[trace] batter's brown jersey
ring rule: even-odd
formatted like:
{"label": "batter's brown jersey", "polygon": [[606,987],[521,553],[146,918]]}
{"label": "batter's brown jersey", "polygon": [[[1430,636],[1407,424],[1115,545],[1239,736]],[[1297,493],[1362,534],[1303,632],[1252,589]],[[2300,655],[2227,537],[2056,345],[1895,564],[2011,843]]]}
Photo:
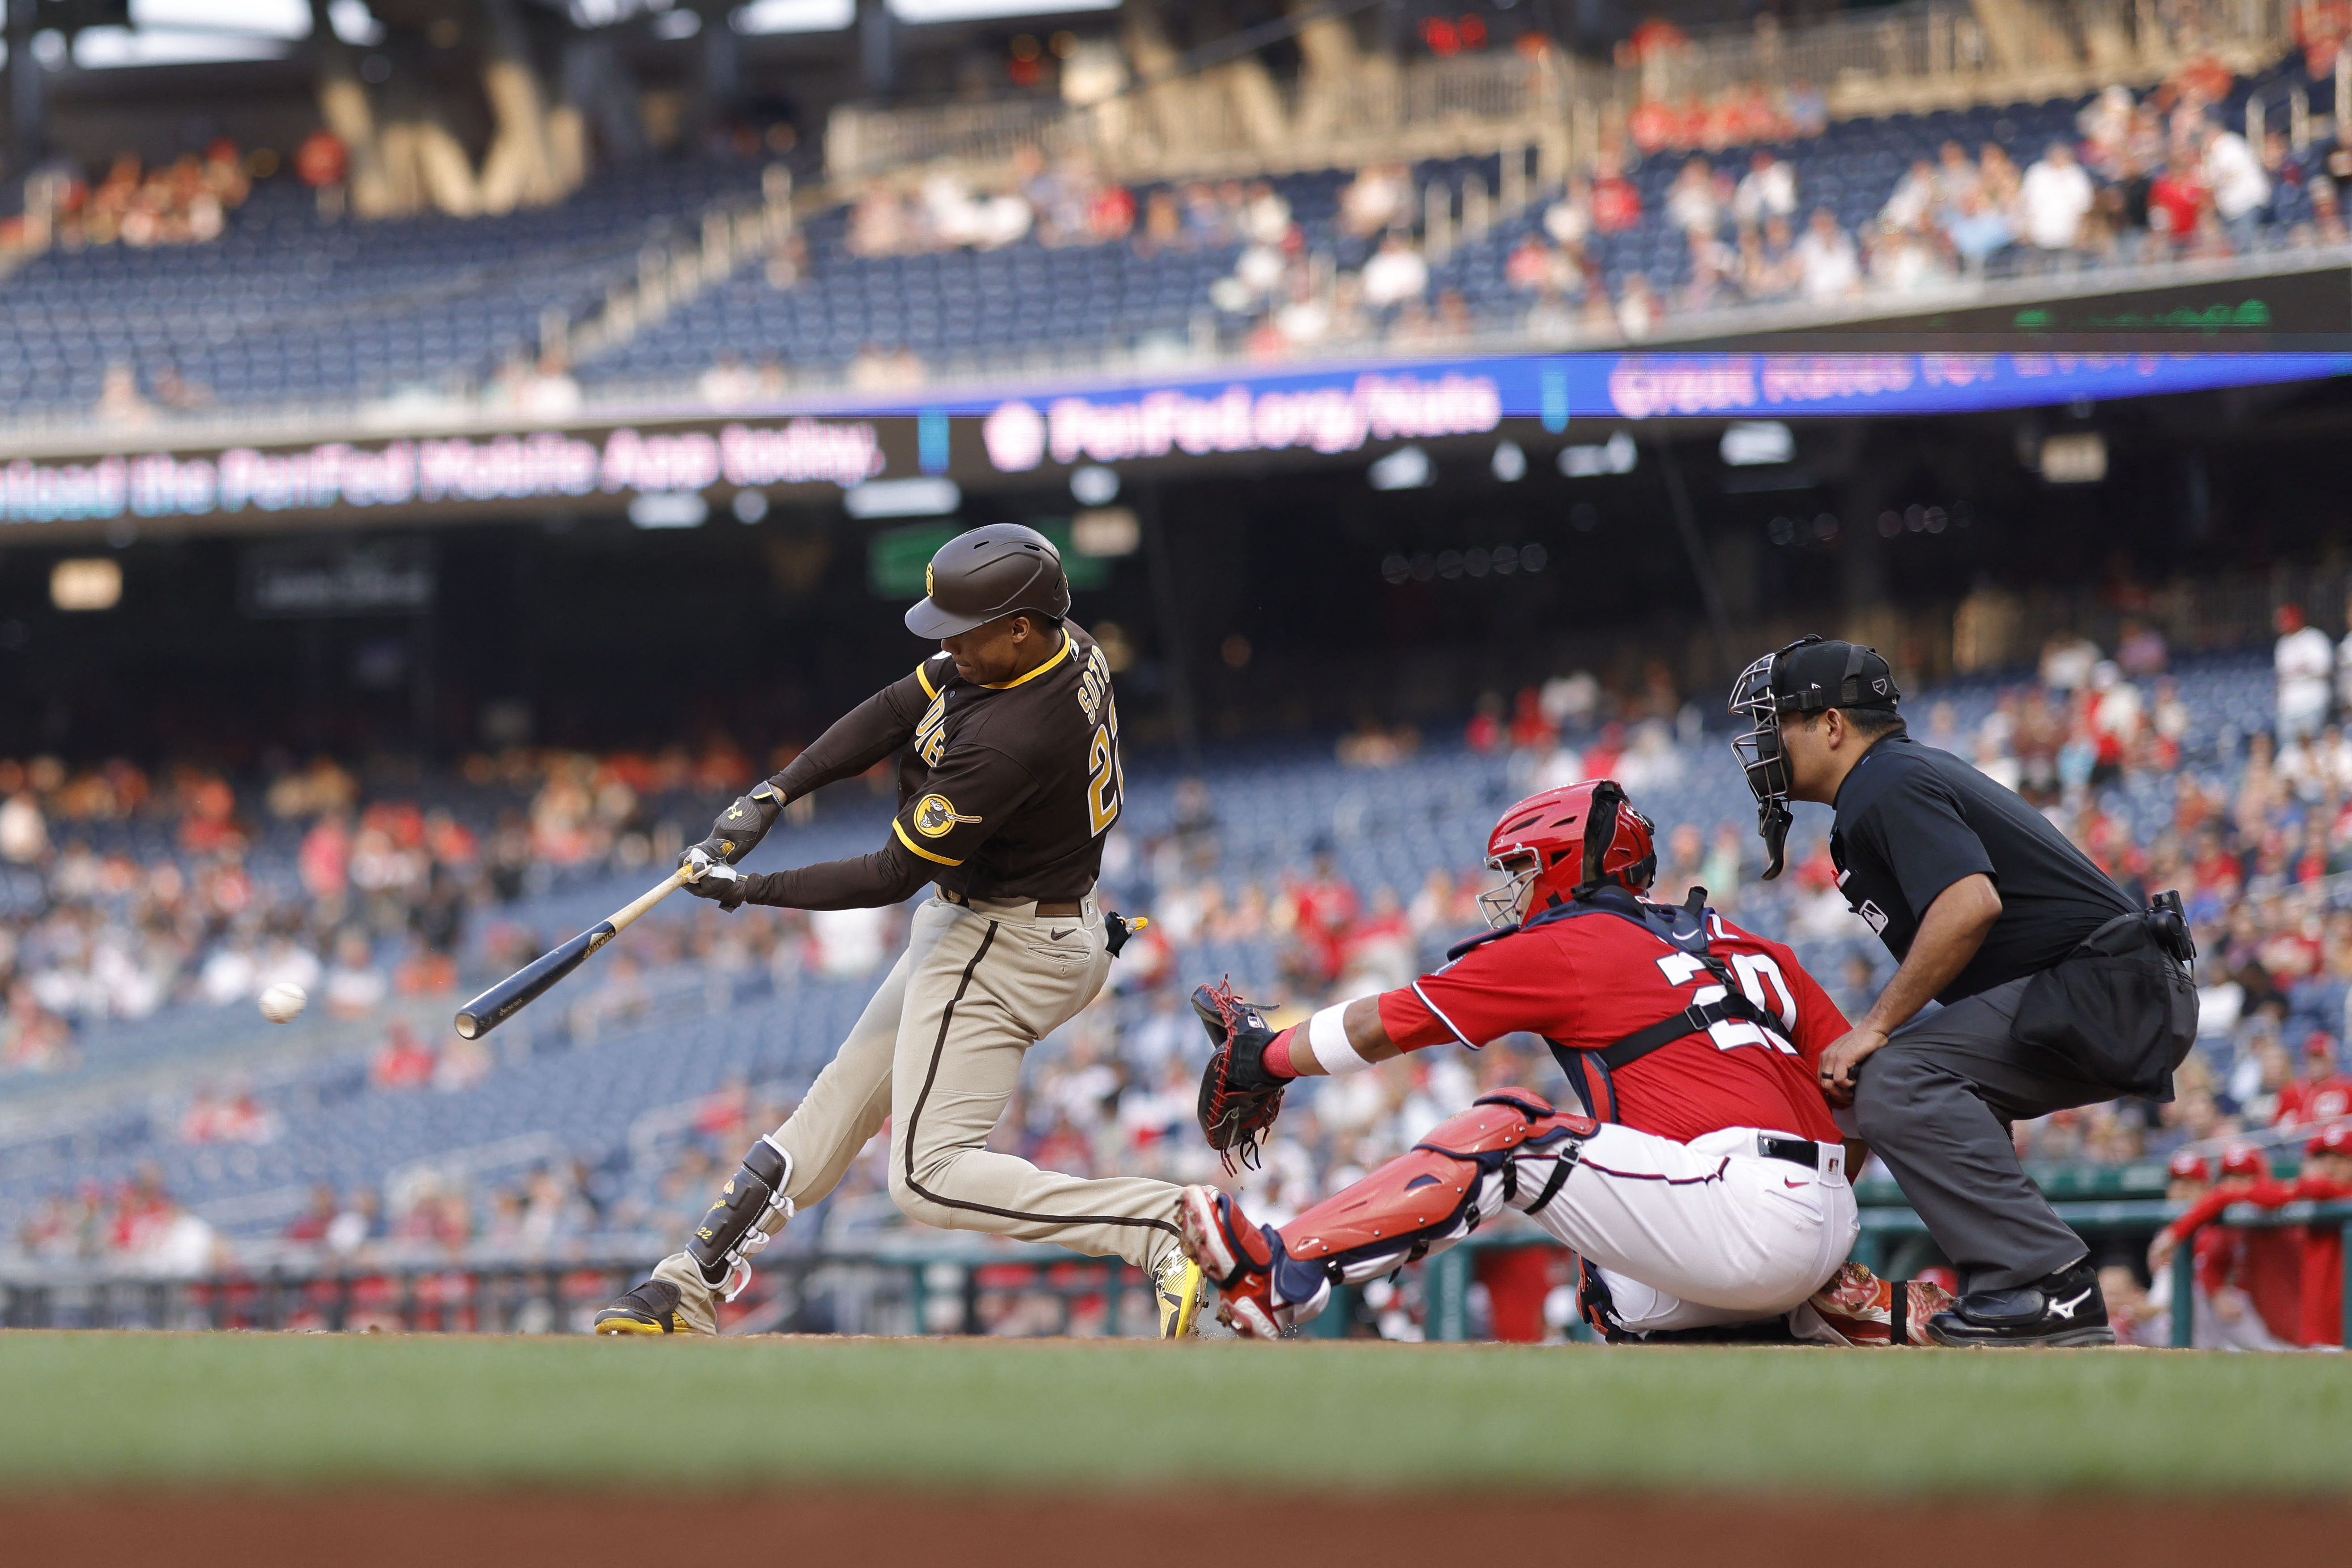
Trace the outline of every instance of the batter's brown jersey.
{"label": "batter's brown jersey", "polygon": [[1099,869],[1103,839],[1123,808],[1123,779],[1114,695],[1107,658],[1083,628],[1065,622],[1057,649],[1044,663],[1009,682],[988,685],[963,681],[943,651],[848,714],[772,781],[787,800],[865,769],[901,747],[898,806],[887,847],[878,855],[764,879],[751,901],[823,908],[845,903],[850,866],[868,868],[877,895],[903,895],[927,879],[971,898],[1077,899],[1092,887]]}

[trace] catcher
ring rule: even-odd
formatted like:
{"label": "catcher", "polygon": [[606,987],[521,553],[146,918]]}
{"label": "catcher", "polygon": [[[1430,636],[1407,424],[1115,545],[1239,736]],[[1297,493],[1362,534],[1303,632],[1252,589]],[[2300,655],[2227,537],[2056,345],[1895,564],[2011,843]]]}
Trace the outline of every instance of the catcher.
{"label": "catcher", "polygon": [[1362,1282],[1457,1242],[1507,1205],[1528,1214],[1581,1259],[1580,1312],[1612,1342],[1674,1337],[1790,1337],[1838,1343],[1926,1343],[1925,1322],[1948,1300],[1933,1283],[1883,1281],[1846,1258],[1859,1228],[1847,1168],[1862,1151],[1842,1145],[1813,1078],[1819,1053],[1847,1029],[1840,1011],[1784,946],[1741,931],[1705,906],[1701,889],[1682,907],[1645,900],[1655,865],[1651,827],[1612,780],[1545,790],[1509,808],[1490,835],[1487,863],[1510,880],[1483,898],[1496,930],[1454,950],[1454,962],[1408,987],[1325,1009],[1279,1034],[1227,988],[1201,988],[1194,996],[1216,1047],[1202,1088],[1201,1121],[1213,1146],[1246,1160],[1276,1117],[1286,1085],[1298,1077],[1359,1071],[1404,1052],[1452,1041],[1475,1049],[1513,1031],[1537,1032],[1549,1042],[1583,1108],[1565,1113],[1528,1090],[1498,1091],[1442,1124],[1411,1151],[1278,1228],[1252,1224],[1230,1194],[1196,1185],[1182,1198],[1184,1246],[1224,1297],[1219,1315],[1242,1334],[1272,1338],[1321,1312],[1335,1281]]}

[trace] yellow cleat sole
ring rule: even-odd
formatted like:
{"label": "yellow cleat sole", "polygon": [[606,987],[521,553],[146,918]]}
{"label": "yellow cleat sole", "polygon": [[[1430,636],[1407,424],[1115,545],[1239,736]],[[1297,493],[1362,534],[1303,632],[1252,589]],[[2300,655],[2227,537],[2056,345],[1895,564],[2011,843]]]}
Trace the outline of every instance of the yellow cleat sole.
{"label": "yellow cleat sole", "polygon": [[609,1317],[600,1316],[594,1322],[594,1332],[599,1334],[645,1334],[658,1335],[669,1332],[657,1323],[632,1316],[615,1315]]}
{"label": "yellow cleat sole", "polygon": [[1181,1301],[1176,1303],[1171,1317],[1169,1312],[1169,1297],[1161,1296],[1161,1339],[1171,1340],[1185,1338],[1193,1335],[1203,1292],[1203,1276],[1200,1266],[1188,1259],[1184,1269],[1178,1278],[1178,1287],[1181,1293]]}

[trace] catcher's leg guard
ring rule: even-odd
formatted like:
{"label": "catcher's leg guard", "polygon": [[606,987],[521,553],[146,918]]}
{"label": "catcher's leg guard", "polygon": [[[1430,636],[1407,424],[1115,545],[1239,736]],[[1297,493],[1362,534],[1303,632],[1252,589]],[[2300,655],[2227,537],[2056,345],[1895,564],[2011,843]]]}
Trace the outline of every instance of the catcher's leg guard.
{"label": "catcher's leg guard", "polygon": [[750,1260],[794,1214],[793,1202],[782,1193],[792,1173],[792,1156],[770,1136],[764,1134],[746,1155],[741,1169],[727,1183],[686,1248],[706,1284],[728,1301],[734,1300],[749,1282]]}
{"label": "catcher's leg guard", "polygon": [[[1511,1089],[1483,1096],[1468,1110],[1444,1121],[1413,1148],[1346,1190],[1309,1208],[1268,1239],[1293,1267],[1311,1263],[1328,1281],[1360,1282],[1451,1246],[1508,1204],[1526,1212],[1539,1208],[1556,1194],[1599,1124],[1587,1117],[1556,1112],[1547,1101],[1527,1091]],[[1305,1295],[1290,1286],[1283,1293],[1302,1301]]]}
{"label": "catcher's leg guard", "polygon": [[1288,1258],[1280,1233],[1248,1220],[1233,1197],[1210,1186],[1186,1186],[1180,1201],[1180,1226],[1184,1253],[1220,1291],[1219,1319],[1245,1337],[1271,1338],[1319,1314],[1329,1300],[1329,1280],[1318,1266]]}

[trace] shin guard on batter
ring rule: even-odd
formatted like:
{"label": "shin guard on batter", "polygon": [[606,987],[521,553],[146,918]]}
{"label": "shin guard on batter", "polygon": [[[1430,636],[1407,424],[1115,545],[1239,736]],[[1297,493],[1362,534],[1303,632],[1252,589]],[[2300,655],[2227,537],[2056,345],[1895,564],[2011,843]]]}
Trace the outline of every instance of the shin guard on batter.
{"label": "shin guard on batter", "polygon": [[746,1155],[741,1169],[727,1183],[686,1248],[706,1284],[730,1301],[735,1299],[750,1281],[750,1260],[794,1213],[793,1201],[783,1194],[792,1172],[792,1156],[770,1136],[764,1134]]}
{"label": "shin guard on batter", "polygon": [[1515,1088],[1488,1095],[1439,1125],[1413,1148],[1345,1191],[1310,1208],[1279,1229],[1251,1225],[1231,1197],[1205,1187],[1187,1188],[1182,1208],[1186,1248],[1221,1290],[1221,1317],[1238,1332],[1266,1338],[1316,1317],[1327,1303],[1332,1282],[1362,1282],[1454,1245],[1507,1204],[1524,1210],[1538,1209],[1555,1195],[1599,1124],[1581,1116],[1559,1113],[1538,1095]]}

